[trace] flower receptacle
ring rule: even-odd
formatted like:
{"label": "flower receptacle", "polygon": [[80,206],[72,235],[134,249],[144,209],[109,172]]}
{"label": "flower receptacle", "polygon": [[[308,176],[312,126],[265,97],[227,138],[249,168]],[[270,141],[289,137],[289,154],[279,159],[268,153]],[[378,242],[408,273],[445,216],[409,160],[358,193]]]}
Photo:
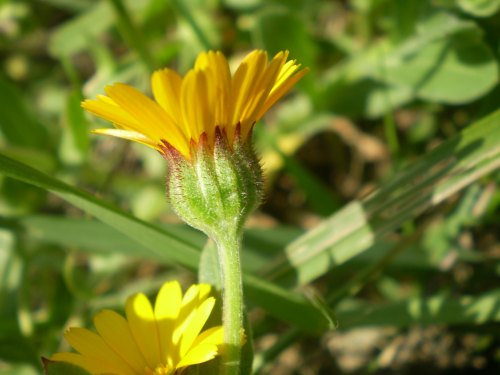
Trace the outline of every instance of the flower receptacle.
{"label": "flower receptacle", "polygon": [[229,230],[240,233],[245,221],[249,215],[259,204],[262,198],[262,171],[258,160],[250,142],[242,141],[239,130],[236,132],[233,143],[229,144],[227,137],[220,129],[216,128],[212,148],[206,133],[202,134],[198,142],[192,142],[191,159],[187,159],[174,148],[167,144],[162,148],[163,154],[169,163],[169,170],[167,178],[167,194],[171,205],[176,213],[190,225],[202,231],[215,240]]}

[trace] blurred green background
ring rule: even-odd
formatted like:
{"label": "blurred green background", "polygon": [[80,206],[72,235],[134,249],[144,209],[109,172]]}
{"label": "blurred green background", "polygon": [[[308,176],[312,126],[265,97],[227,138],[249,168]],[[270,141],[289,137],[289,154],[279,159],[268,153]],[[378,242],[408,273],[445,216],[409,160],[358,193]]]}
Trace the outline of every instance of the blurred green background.
{"label": "blurred green background", "polygon": [[[120,310],[127,295],[139,290],[153,293],[164,280],[176,278],[186,285],[196,281],[200,254],[206,238],[185,226],[170,212],[164,191],[167,164],[155,151],[124,141],[91,135],[88,130],[105,124],[81,111],[80,100],[102,93],[105,85],[120,81],[150,94],[150,73],[167,65],[185,74],[201,50],[221,49],[234,65],[252,48],[266,49],[271,56],[282,49],[311,71],[294,90],[256,126],[255,142],[266,174],[266,200],[248,224],[243,255],[247,304],[255,342],[254,372],[261,374],[445,374],[494,373],[500,369],[499,204],[500,126],[498,70],[500,46],[500,0],[270,0],[32,0],[0,0],[0,374],[41,374],[40,357],[68,348],[61,335],[70,324],[91,327],[91,315],[104,306]],[[210,273],[210,264],[202,262],[201,277]]]}

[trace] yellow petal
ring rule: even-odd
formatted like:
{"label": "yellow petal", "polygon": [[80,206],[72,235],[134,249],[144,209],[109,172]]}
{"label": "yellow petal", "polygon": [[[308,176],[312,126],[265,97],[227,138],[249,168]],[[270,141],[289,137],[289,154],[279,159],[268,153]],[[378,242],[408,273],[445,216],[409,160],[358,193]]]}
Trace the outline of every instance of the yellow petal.
{"label": "yellow petal", "polygon": [[150,368],[155,368],[161,361],[160,345],[159,342],[158,332],[152,306],[147,298],[144,294],[140,293],[128,298],[126,305],[126,314],[131,333],[135,341],[147,363]]}
{"label": "yellow petal", "polygon": [[301,69],[295,60],[287,61],[288,51],[278,52],[269,63],[266,51],[254,50],[246,56],[232,78],[227,60],[222,53],[212,51],[201,53],[198,57],[193,68],[183,78],[171,69],[164,69],[154,72],[151,78],[151,84],[156,102],[129,86],[122,84],[115,84],[106,88],[107,96],[98,96],[97,100],[89,100],[82,103],[83,107],[98,116],[112,121],[116,127],[125,132],[117,132],[98,130],[98,133],[111,135],[139,142],[161,151],[160,146],[164,140],[174,147],[187,159],[191,159],[191,142],[198,142],[202,133],[206,133],[209,145],[213,145],[215,128],[219,127],[226,136],[229,143],[233,144],[236,127],[240,126],[242,139],[245,140],[254,124],[258,120],[307,73],[307,69]]}
{"label": "yellow petal", "polygon": [[258,114],[256,119],[257,121],[280,99],[306,74],[307,74],[310,69],[304,68],[292,76],[288,75],[286,78],[282,78],[279,84],[274,86],[272,91],[264,104],[260,110]]}
{"label": "yellow petal", "polygon": [[103,310],[94,316],[94,324],[99,334],[108,345],[110,347],[128,364],[138,373],[142,372],[147,364],[138,347],[130,331],[129,326],[125,318],[116,312],[109,310]]}
{"label": "yellow petal", "polygon": [[194,65],[194,69],[203,69],[209,66],[209,54],[213,51],[210,51],[206,52],[201,52],[198,56],[196,60]]}
{"label": "yellow petal", "polygon": [[217,346],[212,344],[203,344],[192,348],[182,359],[178,364],[176,368],[177,369],[188,366],[203,363],[208,361],[212,359],[217,355],[218,351]]}
{"label": "yellow petal", "polygon": [[240,118],[241,130],[243,139],[245,139],[256,120],[257,115],[267,98],[277,78],[281,68],[284,62],[285,54],[282,52],[275,56],[264,72],[259,80],[254,87],[253,91],[249,94],[250,96]]}
{"label": "yellow petal", "polygon": [[211,288],[212,288],[210,284],[197,284],[197,288],[198,292],[197,291],[199,303],[201,303],[206,299],[208,298],[211,292]]}
{"label": "yellow petal", "polygon": [[[209,95],[214,98],[211,104],[213,106],[214,116],[213,122],[215,126],[219,126],[223,130],[230,122],[230,102],[231,76],[227,60],[221,52],[215,52],[211,51],[205,54],[204,53],[205,60],[203,65],[197,61],[197,67],[205,71],[207,79],[207,83]],[[209,136],[210,141],[214,141],[210,138]]]}
{"label": "yellow petal", "polygon": [[153,142],[151,139],[147,138],[144,134],[133,131],[120,129],[105,128],[103,129],[96,129],[92,130],[92,133],[99,134],[114,136],[115,137],[134,141],[155,149],[160,151],[161,149],[158,144]]}
{"label": "yellow petal", "polygon": [[[210,84],[212,80],[210,78],[210,70],[198,70],[196,76],[196,88],[193,103],[197,108],[197,121],[201,127],[199,135],[206,132],[210,140],[213,140],[215,130],[215,101],[219,99],[216,97],[215,86],[214,84]],[[199,137],[194,140],[198,141]]]}
{"label": "yellow petal", "polygon": [[106,88],[107,95],[119,106],[137,121],[140,126],[140,132],[155,142],[159,143],[164,139],[182,152],[188,151],[186,137],[177,126],[174,121],[161,106],[137,90],[127,85],[118,83]]}
{"label": "yellow petal", "polygon": [[170,69],[163,69],[154,72],[151,79],[152,89],[156,100],[160,105],[179,126],[182,122],[180,107],[180,94],[182,79],[176,72]]}
{"label": "yellow petal", "polygon": [[82,103],[82,107],[86,110],[90,112],[99,117],[112,122],[121,128],[129,129],[137,131],[141,128],[135,119],[126,112],[119,107],[111,100],[105,96],[99,95],[97,100],[86,100]]}
{"label": "yellow petal", "polygon": [[[263,51],[252,51],[243,61],[238,68],[233,77],[231,90],[233,97],[231,109],[232,115],[231,125],[235,126],[240,122],[244,110],[253,91],[256,84],[260,79],[267,65],[267,54]],[[228,133],[229,142],[232,143],[234,134],[234,129],[230,129]]]}
{"label": "yellow petal", "polygon": [[164,283],[159,292],[155,304],[155,317],[157,320],[166,319],[176,319],[179,313],[180,308],[182,300],[182,291],[179,282],[176,280],[170,282]]}
{"label": "yellow petal", "polygon": [[224,344],[223,327],[221,326],[217,326],[208,329],[201,333],[196,339],[193,343],[193,347],[198,345],[210,343],[219,346]]}
{"label": "yellow petal", "polygon": [[206,323],[213,309],[216,300],[212,297],[205,300],[198,308],[192,318],[189,324],[186,328],[183,334],[180,345],[180,354],[182,358],[190,348],[197,337]]}
{"label": "yellow petal", "polygon": [[275,83],[275,86],[279,86],[286,80],[296,72],[300,67],[300,65],[297,65],[295,60],[290,60],[283,65],[281,69],[278,77]]}
{"label": "yellow petal", "polygon": [[189,325],[198,308],[203,302],[207,298],[210,291],[210,285],[206,284],[195,284],[190,287],[186,292],[183,298],[181,308],[176,322],[173,336],[173,340],[174,344],[178,344],[182,335],[186,329]]}
{"label": "yellow petal", "polygon": [[125,363],[105,342],[100,336],[86,329],[80,328],[70,328],[64,335],[69,344],[84,357],[88,362],[96,361],[100,363],[101,373],[114,373],[133,374],[132,368]]}
{"label": "yellow petal", "polygon": [[214,126],[213,121],[213,108],[211,108],[210,102],[214,97],[208,94],[207,79],[203,71],[193,69],[187,73],[183,81],[181,89],[181,110],[184,124],[190,130],[189,137],[197,142],[200,136],[204,132],[211,133]]}
{"label": "yellow petal", "polygon": [[154,313],[157,324],[159,334],[161,354],[162,359],[170,365],[178,361],[178,351],[173,347],[172,338],[176,320],[179,314],[182,300],[182,292],[178,281],[173,281],[164,284],[157,295]]}

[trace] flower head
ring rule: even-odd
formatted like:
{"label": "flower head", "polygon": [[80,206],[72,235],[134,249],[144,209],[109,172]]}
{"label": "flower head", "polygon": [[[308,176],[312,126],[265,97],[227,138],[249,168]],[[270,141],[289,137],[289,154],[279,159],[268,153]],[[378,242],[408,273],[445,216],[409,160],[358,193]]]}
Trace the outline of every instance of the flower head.
{"label": "flower head", "polygon": [[157,70],[152,77],[152,89],[155,101],[127,85],[118,83],[105,88],[107,96],[101,95],[95,100],[85,100],[81,106],[98,116],[113,122],[116,128],[95,130],[96,133],[105,134],[140,142],[159,151],[169,162],[167,181],[167,192],[172,207],[183,220],[214,238],[224,235],[227,229],[241,229],[247,217],[260,202],[262,197],[262,170],[249,140],[253,126],[307,71],[293,60],[287,61],[288,52],[279,52],[269,62],[266,51],[256,50],[247,55],[232,76],[227,60],[222,53],[212,51],[200,54],[193,68],[183,77],[169,69]]}
{"label": "flower head", "polygon": [[101,95],[95,100],[85,100],[82,105],[89,112],[114,123],[116,129],[99,129],[94,132],[128,139],[145,144],[164,153],[166,145],[173,147],[186,159],[191,159],[193,152],[193,146],[198,144],[202,135],[206,135],[206,144],[213,149],[217,127],[230,146],[238,135],[244,143],[247,140],[253,126],[265,113],[274,104],[306,73],[307,69],[302,69],[292,60],[287,62],[288,52],[280,52],[269,62],[266,51],[256,50],[247,55],[232,76],[226,59],[222,53],[212,51],[200,54],[193,68],[183,77],[171,69],[157,70],[152,77],[152,89],[154,96],[154,101],[130,86],[118,83],[105,88],[107,96]]}
{"label": "flower head", "polygon": [[126,318],[111,310],[100,311],[94,318],[94,323],[97,333],[83,328],[70,328],[65,334],[65,338],[78,353],[56,353],[49,360],[67,362],[83,368],[92,374],[127,375],[168,375],[179,374],[184,368],[211,360],[219,353],[219,348],[223,342],[222,326],[210,328],[201,332],[214,307],[215,299],[209,296],[211,286],[204,284],[192,285],[183,296],[178,281],[164,283],[158,294],[154,308],[144,294],[140,293],[130,297],[126,304]]}

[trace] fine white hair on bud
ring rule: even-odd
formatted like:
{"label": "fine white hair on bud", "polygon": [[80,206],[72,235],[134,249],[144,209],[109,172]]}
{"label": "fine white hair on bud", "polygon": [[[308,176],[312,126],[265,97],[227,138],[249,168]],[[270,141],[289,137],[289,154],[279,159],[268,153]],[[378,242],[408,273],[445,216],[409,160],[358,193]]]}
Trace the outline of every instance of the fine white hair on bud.
{"label": "fine white hair on bud", "polygon": [[242,142],[237,129],[233,142],[230,145],[227,138],[218,127],[215,132],[215,141],[212,148],[206,140],[206,135],[202,135],[199,142],[192,145],[193,159],[187,160],[174,148],[167,144],[162,148],[162,153],[169,163],[169,170],[167,178],[167,195],[174,211],[188,224],[202,231],[212,238],[216,238],[224,234],[225,230],[229,228],[240,232],[248,216],[260,204],[262,197],[262,171],[257,157],[250,142]]}

